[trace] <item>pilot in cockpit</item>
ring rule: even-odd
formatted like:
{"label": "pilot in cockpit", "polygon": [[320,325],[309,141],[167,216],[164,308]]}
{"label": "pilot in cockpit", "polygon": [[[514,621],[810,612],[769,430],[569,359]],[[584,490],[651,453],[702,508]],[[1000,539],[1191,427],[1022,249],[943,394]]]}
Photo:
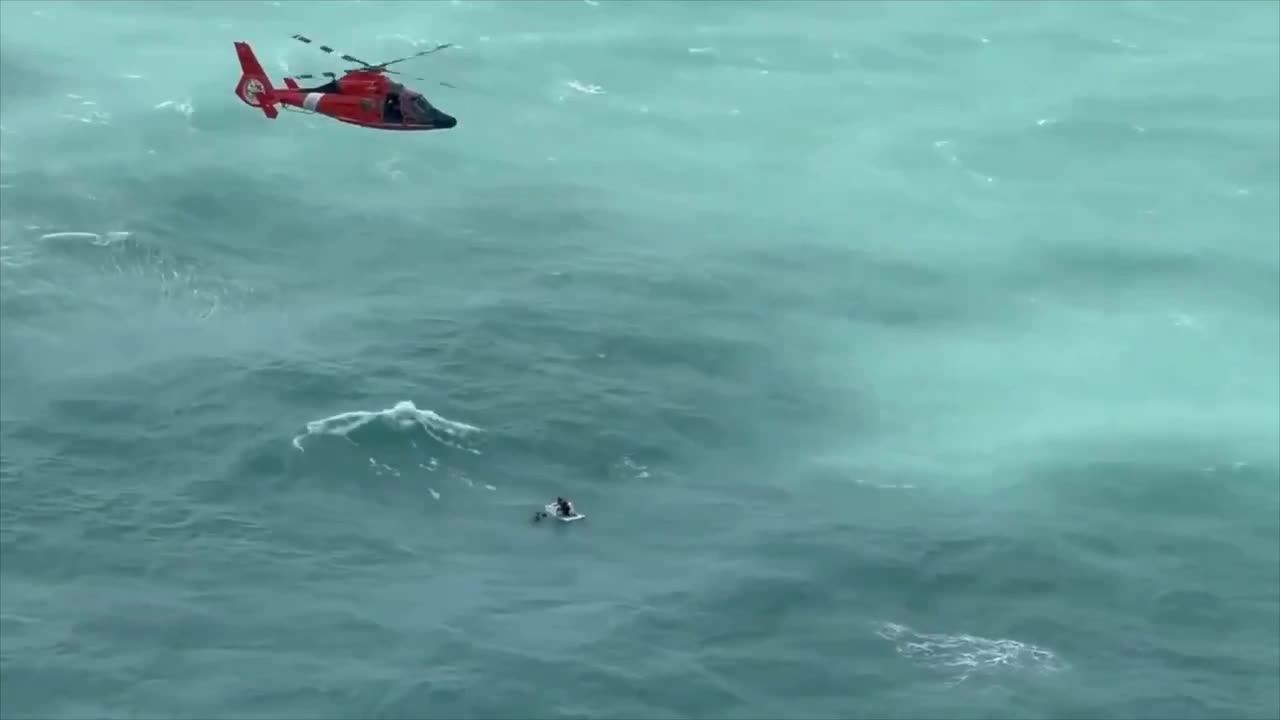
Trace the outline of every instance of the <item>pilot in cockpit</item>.
{"label": "pilot in cockpit", "polygon": [[455,127],[457,123],[456,119],[436,109],[419,93],[407,89],[398,84],[393,86],[384,101],[384,122],[444,129]]}

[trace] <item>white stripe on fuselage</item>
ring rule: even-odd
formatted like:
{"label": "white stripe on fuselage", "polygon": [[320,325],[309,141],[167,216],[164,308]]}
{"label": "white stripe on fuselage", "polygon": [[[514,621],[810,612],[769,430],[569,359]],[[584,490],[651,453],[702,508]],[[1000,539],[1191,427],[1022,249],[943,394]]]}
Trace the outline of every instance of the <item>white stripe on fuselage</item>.
{"label": "white stripe on fuselage", "polygon": [[315,92],[306,94],[303,103],[303,108],[309,111],[315,112],[320,101],[324,94],[325,93],[313,93]]}

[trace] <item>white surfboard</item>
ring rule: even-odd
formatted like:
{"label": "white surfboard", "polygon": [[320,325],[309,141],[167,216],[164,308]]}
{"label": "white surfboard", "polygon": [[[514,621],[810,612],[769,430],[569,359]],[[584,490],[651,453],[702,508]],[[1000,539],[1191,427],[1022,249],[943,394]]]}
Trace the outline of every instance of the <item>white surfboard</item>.
{"label": "white surfboard", "polygon": [[586,518],[586,516],[575,511],[575,514],[571,516],[562,516],[558,514],[558,509],[554,502],[543,507],[548,515],[562,522],[571,522]]}

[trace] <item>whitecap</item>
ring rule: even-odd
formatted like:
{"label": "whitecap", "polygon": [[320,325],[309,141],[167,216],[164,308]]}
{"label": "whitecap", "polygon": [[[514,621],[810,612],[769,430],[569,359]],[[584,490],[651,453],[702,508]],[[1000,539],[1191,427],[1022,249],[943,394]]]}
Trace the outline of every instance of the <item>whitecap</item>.
{"label": "whitecap", "polygon": [[[102,233],[83,231],[65,231],[59,232],[46,233],[40,236],[40,241],[56,241],[83,240],[95,246],[104,247],[123,241],[131,236],[131,231],[113,231]],[[29,226],[28,229],[37,230],[39,226]]]}
{"label": "whitecap", "polygon": [[90,232],[69,231],[65,232],[56,232],[43,234],[40,239],[43,241],[56,240],[81,239],[96,243],[101,241],[102,237],[98,233]]}
{"label": "whitecap", "polygon": [[904,657],[932,668],[958,673],[952,684],[963,682],[976,673],[997,671],[1003,669],[1023,669],[1045,672],[1062,670],[1064,665],[1053,652],[1047,649],[1010,639],[993,639],[963,634],[954,635],[921,633],[899,624],[886,622],[877,631],[877,635],[894,643],[896,651]]}
{"label": "whitecap", "polygon": [[604,90],[601,86],[593,84],[585,85],[577,80],[573,80],[566,83],[567,86],[581,93],[595,95],[604,94]]}

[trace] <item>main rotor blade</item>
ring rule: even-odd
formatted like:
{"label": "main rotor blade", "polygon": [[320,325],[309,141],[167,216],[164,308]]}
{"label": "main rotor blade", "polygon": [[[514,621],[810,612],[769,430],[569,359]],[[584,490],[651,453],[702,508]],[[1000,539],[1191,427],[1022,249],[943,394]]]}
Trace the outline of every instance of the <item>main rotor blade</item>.
{"label": "main rotor blade", "polygon": [[[334,48],[321,44],[315,47],[328,54],[337,54],[341,59],[359,64],[367,68],[375,67],[364,61],[344,53],[339,53]],[[311,44],[314,42],[309,38],[299,34],[295,34],[290,37],[306,44]]]}
{"label": "main rotor blade", "polygon": [[[425,82],[432,82],[430,79],[422,77],[412,76],[403,76],[408,79]],[[441,81],[435,81],[439,85],[455,89],[457,89],[457,86],[447,82]],[[386,74],[403,75],[400,71],[388,70],[387,69]]]}
{"label": "main rotor blade", "polygon": [[294,76],[294,79],[314,79],[320,76],[336,79],[337,75],[332,72],[323,72],[318,75],[309,73]]}
{"label": "main rotor blade", "polygon": [[446,43],[437,46],[431,49],[417,52],[408,56],[385,62],[373,67],[381,68],[385,68],[390,65],[430,54],[447,48],[452,47],[452,43]]}

